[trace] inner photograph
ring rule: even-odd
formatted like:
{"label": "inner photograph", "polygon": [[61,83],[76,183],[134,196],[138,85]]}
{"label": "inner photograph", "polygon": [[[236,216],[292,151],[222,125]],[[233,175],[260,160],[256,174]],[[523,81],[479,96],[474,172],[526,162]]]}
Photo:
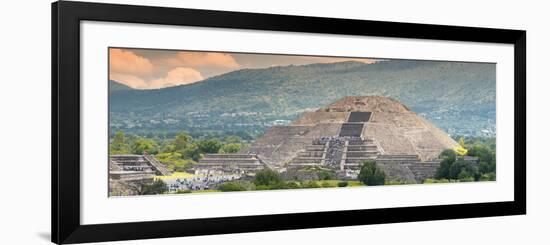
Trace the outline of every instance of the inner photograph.
{"label": "inner photograph", "polygon": [[466,182],[496,181],[496,63],[391,59],[380,57],[374,58],[179,50],[111,47],[109,51],[109,76],[106,82],[109,88],[109,156],[104,164],[108,164],[109,197],[142,195],[214,193],[238,191],[264,191],[319,188],[371,188],[375,186],[423,184],[460,184]]}

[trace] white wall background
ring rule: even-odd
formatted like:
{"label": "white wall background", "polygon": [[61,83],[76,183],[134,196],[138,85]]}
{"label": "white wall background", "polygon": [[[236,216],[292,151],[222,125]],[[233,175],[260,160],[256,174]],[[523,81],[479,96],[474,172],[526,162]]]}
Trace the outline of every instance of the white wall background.
{"label": "white wall background", "polygon": [[[549,52],[550,36],[546,23],[550,21],[544,1],[475,1],[467,0],[447,2],[434,0],[398,1],[362,1],[340,0],[336,1],[276,0],[265,1],[243,0],[133,0],[119,0],[123,3],[176,6],[194,8],[364,19],[520,29],[527,29],[528,95],[527,137],[528,169],[528,214],[524,216],[439,221],[286,231],[119,242],[106,244],[292,244],[300,243],[321,244],[355,244],[359,243],[388,244],[548,244],[550,240],[546,233],[548,229],[547,221],[550,217],[550,196],[547,179],[550,173],[550,161],[545,158],[547,141],[550,136],[548,127],[550,98],[550,86],[547,69]],[[0,244],[49,244],[50,223],[50,1],[29,0],[5,2],[0,11],[1,39],[0,52],[0,104],[1,108],[0,127],[0,148],[2,155],[0,218]],[[22,166],[25,174],[15,174],[9,169],[14,166]]]}

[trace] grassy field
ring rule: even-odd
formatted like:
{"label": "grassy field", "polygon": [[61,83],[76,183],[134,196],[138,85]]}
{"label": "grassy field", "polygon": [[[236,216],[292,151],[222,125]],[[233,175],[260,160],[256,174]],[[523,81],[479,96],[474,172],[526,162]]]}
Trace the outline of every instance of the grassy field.
{"label": "grassy field", "polygon": [[[323,187],[338,187],[338,183],[343,181],[341,180],[320,180],[315,182],[318,182],[316,183]],[[348,187],[364,186],[364,184],[359,181],[345,181],[348,182]]]}
{"label": "grassy field", "polygon": [[177,178],[181,179],[193,177],[196,175],[184,172],[174,172],[172,175],[168,176],[157,176],[156,175],[155,180],[164,180],[179,179]]}

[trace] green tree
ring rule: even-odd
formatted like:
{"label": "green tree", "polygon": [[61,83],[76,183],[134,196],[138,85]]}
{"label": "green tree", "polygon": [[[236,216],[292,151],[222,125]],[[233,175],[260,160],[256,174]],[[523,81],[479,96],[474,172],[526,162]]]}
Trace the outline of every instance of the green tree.
{"label": "green tree", "polygon": [[198,146],[201,153],[218,153],[220,149],[222,146],[221,142],[218,140],[203,140],[198,142]]}
{"label": "green tree", "polygon": [[463,176],[468,176],[473,177],[476,179],[480,178],[479,177],[479,173],[477,167],[475,166],[471,163],[466,161],[461,158],[459,158],[450,166],[449,171],[449,178],[452,179],[462,179],[459,175],[463,172],[464,172]]}
{"label": "green tree", "polygon": [[230,143],[222,146],[220,150],[220,153],[237,153],[241,148],[241,144],[235,143]]}
{"label": "green tree", "polygon": [[480,174],[484,174],[493,172],[493,174],[496,170],[496,165],[494,163],[492,164],[485,162],[480,162],[479,165],[479,170]]}
{"label": "green tree", "polygon": [[487,146],[478,144],[477,144],[470,147],[469,147],[468,151],[468,155],[478,157],[480,162],[484,162],[490,164],[490,165],[495,164],[496,156],[496,152],[492,150]]}
{"label": "green tree", "polygon": [[435,176],[436,179],[449,179],[450,177],[450,169],[453,164],[456,160],[457,156],[454,150],[450,149],[445,149],[440,153],[439,158],[443,160],[440,162],[440,166],[437,168]]}
{"label": "green tree", "polygon": [[439,156],[440,159],[450,158],[455,159],[456,157],[456,153],[451,149],[446,149],[442,151]]}
{"label": "green tree", "polygon": [[113,137],[113,141],[112,143],[116,145],[124,144],[125,143],[124,138],[124,132],[120,131],[117,131],[115,134],[114,139]]}
{"label": "green tree", "polygon": [[452,156],[448,156],[442,159],[439,167],[437,168],[435,176],[436,179],[449,179],[449,171],[451,166],[455,161],[456,158]]}
{"label": "green tree", "polygon": [[358,179],[365,184],[369,186],[382,185],[384,185],[386,176],[384,170],[377,166],[375,162],[373,161],[365,161],[362,165],[360,171],[358,175]]}
{"label": "green tree", "polygon": [[449,168],[449,173],[448,177],[451,179],[458,179],[458,176],[461,171],[466,168],[467,163],[462,159],[457,159],[457,160],[453,162]]}
{"label": "green tree", "polygon": [[322,170],[318,172],[318,178],[321,180],[329,180],[333,178],[333,173],[329,171],[323,170]]}
{"label": "green tree", "polygon": [[241,137],[234,135],[230,135],[232,136],[227,136],[224,141],[229,144],[240,144],[242,141]]}
{"label": "green tree", "polygon": [[183,158],[188,159],[193,159],[194,161],[198,161],[201,157],[201,153],[199,147],[196,143],[194,143],[187,145],[187,147],[183,150],[182,154]]}
{"label": "green tree", "polygon": [[175,151],[175,146],[173,141],[171,140],[165,140],[163,141],[162,141],[159,148],[161,153],[174,153]]}
{"label": "green tree", "polygon": [[253,183],[257,186],[262,186],[260,185],[269,186],[274,186],[279,185],[282,181],[282,180],[279,173],[273,170],[267,168],[256,172]]}
{"label": "green tree", "polygon": [[130,153],[130,148],[126,143],[125,136],[123,132],[121,131],[117,131],[114,136],[109,148],[110,148],[110,154],[126,154]]}
{"label": "green tree", "polygon": [[473,181],[474,177],[465,169],[462,169],[460,173],[458,174],[457,179],[461,180],[462,181],[469,181],[469,180]]}
{"label": "green tree", "polygon": [[174,147],[174,151],[181,152],[185,151],[184,150],[192,140],[191,136],[190,136],[185,132],[181,132],[176,135],[173,143]]}
{"label": "green tree", "polygon": [[158,147],[155,141],[149,139],[145,139],[141,138],[137,140],[133,143],[132,149],[132,153],[137,154],[143,154],[146,152],[149,154],[154,154],[158,153]]}
{"label": "green tree", "polygon": [[160,194],[165,193],[168,189],[166,183],[165,183],[161,180],[156,180],[152,182],[154,183],[148,184],[144,184],[141,189],[139,193],[141,195],[147,195]]}
{"label": "green tree", "polygon": [[183,172],[187,170],[193,166],[196,162],[190,159],[182,159],[182,154],[177,152],[163,152],[165,153],[160,153],[155,156],[160,162],[166,165],[168,169],[174,171],[179,172]]}

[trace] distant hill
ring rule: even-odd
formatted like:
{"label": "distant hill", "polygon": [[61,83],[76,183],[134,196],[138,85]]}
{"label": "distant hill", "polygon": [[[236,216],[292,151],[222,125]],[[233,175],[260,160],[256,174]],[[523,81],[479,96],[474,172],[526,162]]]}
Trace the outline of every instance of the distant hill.
{"label": "distant hill", "polygon": [[346,62],[297,66],[274,67],[262,69],[244,69],[228,73],[191,84],[155,90],[135,90],[110,80],[110,127],[112,131],[117,130],[145,133],[152,131],[171,131],[180,130],[213,132],[218,131],[242,131],[261,133],[268,127],[275,124],[284,124],[295,119],[303,113],[325,106],[345,96],[378,95],[393,97],[452,135],[494,136],[495,124],[495,64],[433,62],[429,61],[421,62],[402,60],[393,60],[367,64],[356,62]]}
{"label": "distant hill", "polygon": [[132,90],[132,88],[121,83],[111,80],[109,80],[109,92],[111,93],[115,92],[128,90]]}

